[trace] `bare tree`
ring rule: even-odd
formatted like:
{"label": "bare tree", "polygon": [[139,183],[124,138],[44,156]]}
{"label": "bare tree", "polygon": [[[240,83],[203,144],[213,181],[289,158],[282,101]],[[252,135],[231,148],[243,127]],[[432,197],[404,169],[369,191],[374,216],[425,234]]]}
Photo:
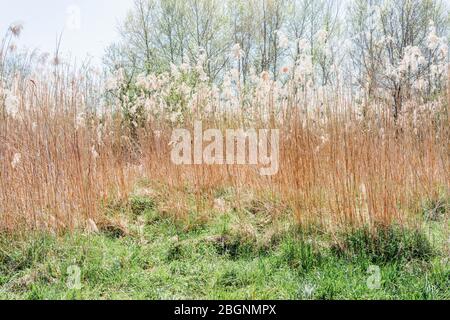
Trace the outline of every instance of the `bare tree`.
{"label": "bare tree", "polygon": [[110,64],[118,63],[128,68],[135,68],[139,72],[161,72],[169,69],[171,64],[179,64],[189,61],[196,61],[199,51],[203,49],[206,54],[206,71],[211,79],[215,79],[226,64],[225,53],[230,46],[230,37],[225,36],[227,31],[224,10],[225,6],[221,2],[214,0],[191,0],[187,1],[167,0],[136,0],[134,7],[129,13],[126,19],[119,27],[121,42],[113,45],[108,49],[107,60]]}
{"label": "bare tree", "polygon": [[[438,37],[445,36],[449,26],[448,9],[442,0],[351,0],[346,13],[342,8],[342,1],[337,0],[154,0],[135,0],[135,5],[119,28],[121,41],[109,47],[105,60],[110,65],[121,65],[130,77],[143,72],[161,72],[169,70],[172,64],[178,65],[187,62],[197,63],[200,51],[204,54],[203,68],[211,81],[220,81],[224,70],[237,60],[230,58],[233,46],[239,50],[237,65],[241,79],[245,85],[252,68],[256,72],[268,71],[276,81],[284,64],[295,64],[303,54],[298,46],[299,40],[306,40],[313,67],[313,82],[325,86],[332,84],[337,80],[337,73],[349,66],[348,72],[352,84],[365,92],[366,102],[388,95],[392,100],[394,116],[400,111],[403,99],[411,94],[412,84],[427,77],[428,95],[432,94],[439,81],[431,76],[433,66],[437,61],[438,49],[430,50],[427,44],[431,21],[434,21],[434,30]],[[398,69],[405,60],[406,54],[414,54],[415,47],[422,52],[427,63],[422,63],[418,69],[401,70],[401,78],[391,70]],[[351,42],[348,63],[345,59],[343,43]],[[348,33],[343,33],[343,20],[347,20]]]}
{"label": "bare tree", "polygon": [[399,1],[383,0],[355,0],[350,6],[349,14],[351,18],[349,26],[352,45],[351,56],[353,63],[354,70],[358,75],[356,79],[358,86],[364,89],[368,99],[376,98],[387,92],[392,100],[392,113],[395,120],[401,110],[404,98],[410,95],[411,87],[419,80],[428,79],[428,92],[430,92],[432,84],[431,75],[438,58],[443,60],[437,47],[430,49],[429,37],[430,31],[443,36],[447,28],[445,22],[447,9],[440,0],[403,0]]}

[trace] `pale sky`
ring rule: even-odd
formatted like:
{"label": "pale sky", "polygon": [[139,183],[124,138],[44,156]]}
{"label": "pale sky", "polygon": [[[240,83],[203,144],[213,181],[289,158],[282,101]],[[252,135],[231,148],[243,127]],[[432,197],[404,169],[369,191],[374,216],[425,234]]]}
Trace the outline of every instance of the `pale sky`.
{"label": "pale sky", "polygon": [[17,42],[18,47],[26,47],[32,49],[38,48],[43,52],[55,52],[57,34],[63,33],[61,47],[64,54],[71,52],[71,56],[81,60],[88,55],[92,55],[98,62],[104,52],[105,47],[117,38],[117,23],[123,19],[128,11],[132,6],[134,0],[0,0],[0,40],[11,23],[20,22],[24,27],[21,37]]}

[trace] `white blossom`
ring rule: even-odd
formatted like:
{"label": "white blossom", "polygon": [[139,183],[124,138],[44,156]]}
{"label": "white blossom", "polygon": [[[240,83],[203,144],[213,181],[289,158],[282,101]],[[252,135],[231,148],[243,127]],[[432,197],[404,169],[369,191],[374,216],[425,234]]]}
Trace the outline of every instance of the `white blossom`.
{"label": "white blossom", "polygon": [[14,118],[16,118],[19,112],[19,99],[9,91],[6,91],[5,107],[6,109],[5,110],[7,114]]}
{"label": "white blossom", "polygon": [[433,21],[430,22],[430,27],[429,29],[430,31],[427,38],[427,45],[429,49],[433,51],[437,49],[440,45],[440,43],[441,39],[437,36],[436,31],[436,29]]}
{"label": "white blossom", "polygon": [[91,148],[91,154],[94,159],[97,159],[99,156],[98,152],[97,152],[95,147],[94,144]]}
{"label": "white blossom", "polygon": [[285,49],[289,47],[289,40],[285,33],[280,30],[277,31],[278,41],[278,47],[281,49]]}
{"label": "white blossom", "polygon": [[171,76],[175,78],[176,79],[178,79],[180,77],[180,73],[177,66],[175,64],[171,63],[170,68],[171,69],[170,72]]}
{"label": "white blossom", "polygon": [[308,40],[304,39],[299,39],[298,42],[298,48],[300,52],[305,52],[309,50],[310,46]]}
{"label": "white blossom", "polygon": [[421,51],[418,47],[414,46],[407,46],[405,49],[404,55],[402,60],[400,63],[399,68],[399,72],[404,73],[408,71],[414,72],[418,71],[419,67],[426,62],[426,61],[423,56]]}
{"label": "white blossom", "polygon": [[241,48],[239,43],[235,43],[237,44],[234,44],[231,50],[233,57],[237,59],[238,60],[243,57],[244,53],[242,49]]}
{"label": "white blossom", "polygon": [[13,159],[11,163],[12,168],[14,169],[20,164],[22,156],[20,153],[15,153],[13,157]]}
{"label": "white blossom", "polygon": [[189,63],[185,62],[181,64],[179,68],[179,69],[182,73],[186,73],[190,71],[191,69],[191,67]]}
{"label": "white blossom", "polygon": [[75,122],[75,127],[76,129],[83,128],[85,125],[85,115],[84,113],[80,113],[76,115]]}
{"label": "white blossom", "polygon": [[322,44],[326,42],[328,36],[328,32],[327,31],[322,29],[323,30],[321,30],[317,33],[316,38],[318,42],[318,43]]}
{"label": "white blossom", "polygon": [[17,38],[21,36],[20,35],[23,29],[23,25],[20,23],[15,23],[11,25],[10,24],[9,30],[12,34],[13,36]]}
{"label": "white blossom", "polygon": [[116,90],[120,87],[123,82],[125,78],[125,74],[123,68],[119,69],[111,76],[106,80],[106,86],[105,84],[106,89],[112,91]]}

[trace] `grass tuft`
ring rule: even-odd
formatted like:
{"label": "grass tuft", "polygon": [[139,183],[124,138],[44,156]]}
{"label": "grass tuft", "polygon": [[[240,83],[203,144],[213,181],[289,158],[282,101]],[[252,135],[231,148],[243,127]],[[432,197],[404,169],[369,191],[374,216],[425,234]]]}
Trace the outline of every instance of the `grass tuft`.
{"label": "grass tuft", "polygon": [[129,203],[130,209],[134,216],[135,215],[140,215],[145,213],[149,211],[153,211],[156,207],[155,203],[152,198],[146,197],[138,196],[134,196],[130,198]]}
{"label": "grass tuft", "polygon": [[428,261],[433,257],[434,253],[433,247],[424,233],[417,229],[412,229],[402,228],[395,226],[384,227],[380,226],[373,231],[366,228],[356,230],[344,236],[341,244],[335,244],[332,248],[333,252],[339,256],[351,259],[358,257],[368,258],[372,263],[382,263],[410,261],[416,259]]}

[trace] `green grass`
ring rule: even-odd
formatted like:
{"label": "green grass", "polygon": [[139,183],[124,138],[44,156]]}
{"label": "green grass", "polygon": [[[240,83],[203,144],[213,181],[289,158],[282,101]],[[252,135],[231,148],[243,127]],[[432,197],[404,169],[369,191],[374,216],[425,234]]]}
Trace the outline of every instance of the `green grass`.
{"label": "green grass", "polygon": [[[187,230],[179,223],[158,214],[152,201],[133,199],[131,205],[133,220],[130,234],[122,237],[106,232],[92,235],[74,234],[59,237],[40,234],[14,239],[7,237],[0,238],[0,299],[7,299],[450,299],[450,272],[448,262],[448,253],[441,242],[436,242],[425,233],[394,228],[383,230],[374,235],[365,230],[343,235],[338,245],[327,236],[290,227],[285,228],[270,237],[266,236],[266,228],[251,214],[238,218],[236,213],[219,215],[214,219]],[[256,235],[250,237],[242,221],[252,221],[255,225]],[[368,286],[376,277],[380,270],[379,286]],[[432,230],[442,239],[442,230],[433,226]],[[143,226],[143,233],[133,232],[139,224]],[[77,287],[78,269],[80,282]]]}

